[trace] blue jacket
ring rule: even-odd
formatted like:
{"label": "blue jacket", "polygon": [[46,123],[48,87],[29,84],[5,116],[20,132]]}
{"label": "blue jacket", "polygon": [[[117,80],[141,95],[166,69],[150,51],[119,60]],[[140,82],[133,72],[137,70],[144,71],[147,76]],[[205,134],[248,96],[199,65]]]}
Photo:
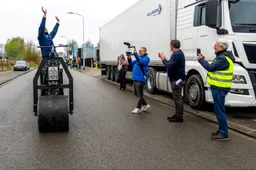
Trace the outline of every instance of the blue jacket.
{"label": "blue jacket", "polygon": [[[234,57],[232,52],[228,51],[223,51],[216,53],[216,55],[215,62],[214,62],[210,64],[205,60],[204,59],[200,59],[199,62],[208,72],[213,72],[217,71],[226,70],[229,68],[229,62],[227,60],[225,56],[229,57],[234,63],[235,61],[235,57]],[[221,88],[213,86],[210,87],[213,88],[221,90],[228,91],[231,89],[229,89]]]}
{"label": "blue jacket", "polygon": [[[58,30],[59,25],[57,22],[53,30],[50,34],[46,33],[44,33],[45,30],[46,18],[43,17],[42,21],[39,28],[38,37],[39,45],[42,46],[50,46],[54,45],[53,40]],[[42,57],[48,57],[51,51],[51,48],[41,48],[41,51]]]}
{"label": "blue jacket", "polygon": [[181,51],[183,50],[177,50],[177,51],[173,53],[170,60],[169,61],[165,60],[162,61],[165,66],[167,69],[167,71],[170,83],[175,81],[175,82],[180,79],[185,80],[185,57],[183,52]]}
{"label": "blue jacket", "polygon": [[[143,74],[143,73],[141,69],[142,66],[143,69],[145,74],[147,74],[147,72],[148,66],[150,62],[150,58],[149,58],[148,54],[146,54],[143,56],[139,56],[138,52],[134,53],[134,55],[136,59],[137,60],[133,60],[129,59],[128,61],[130,65],[131,63],[132,69],[132,80],[135,81],[139,81],[143,83],[146,83],[146,77],[148,76],[144,75]],[[141,68],[140,66],[141,64]]]}

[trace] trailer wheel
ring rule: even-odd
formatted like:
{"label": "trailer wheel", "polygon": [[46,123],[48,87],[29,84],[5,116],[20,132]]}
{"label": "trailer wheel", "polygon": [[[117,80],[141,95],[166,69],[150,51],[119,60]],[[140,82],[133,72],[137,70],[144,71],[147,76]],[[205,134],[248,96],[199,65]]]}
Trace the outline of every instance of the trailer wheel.
{"label": "trailer wheel", "polygon": [[185,89],[186,98],[191,108],[196,109],[201,109],[202,107],[205,103],[205,98],[204,87],[203,82],[199,74],[197,74],[189,77],[186,84]]}
{"label": "trailer wheel", "polygon": [[110,80],[115,81],[115,67],[113,65],[110,69]]}
{"label": "trailer wheel", "polygon": [[105,67],[107,68],[106,71],[107,79],[110,80],[110,66]]}
{"label": "trailer wheel", "polygon": [[146,88],[149,93],[152,94],[156,93],[157,90],[156,85],[156,73],[155,69],[154,69],[150,67],[147,72],[147,79]]}
{"label": "trailer wheel", "polygon": [[115,78],[116,82],[119,82],[120,80],[120,76],[119,78],[120,71],[119,73],[117,66],[115,69]]}

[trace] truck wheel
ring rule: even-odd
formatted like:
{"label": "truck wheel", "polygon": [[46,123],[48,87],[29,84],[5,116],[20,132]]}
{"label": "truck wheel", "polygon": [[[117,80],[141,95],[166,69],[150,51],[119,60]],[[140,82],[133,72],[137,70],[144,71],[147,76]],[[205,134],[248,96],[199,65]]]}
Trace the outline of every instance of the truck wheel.
{"label": "truck wheel", "polygon": [[107,73],[107,79],[110,80],[110,66],[107,66],[106,75]]}
{"label": "truck wheel", "polygon": [[115,67],[113,65],[110,69],[110,80],[115,81]]}
{"label": "truck wheel", "polygon": [[146,88],[149,93],[152,94],[156,93],[157,89],[156,88],[156,73],[155,69],[154,69],[150,67],[147,72],[147,79]]}
{"label": "truck wheel", "polygon": [[197,74],[189,77],[186,84],[185,89],[186,98],[191,108],[196,109],[200,109],[205,103],[205,95],[203,82],[199,74]]}

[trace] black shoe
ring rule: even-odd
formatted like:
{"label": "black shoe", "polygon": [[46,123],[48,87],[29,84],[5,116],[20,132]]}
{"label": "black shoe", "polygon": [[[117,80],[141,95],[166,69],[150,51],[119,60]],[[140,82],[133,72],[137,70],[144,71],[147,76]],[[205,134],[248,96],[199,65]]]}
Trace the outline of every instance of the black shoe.
{"label": "black shoe", "polygon": [[219,133],[218,134],[211,137],[211,140],[220,141],[228,141],[229,139],[229,137],[227,136],[222,135],[224,134]]}
{"label": "black shoe", "polygon": [[174,119],[178,117],[175,115],[171,117],[167,117],[167,120]]}
{"label": "black shoe", "polygon": [[220,133],[219,130],[217,132],[213,132],[212,131],[211,136],[215,136],[219,134]]}
{"label": "black shoe", "polygon": [[169,122],[183,122],[183,118],[180,118],[176,117],[172,119],[169,119]]}

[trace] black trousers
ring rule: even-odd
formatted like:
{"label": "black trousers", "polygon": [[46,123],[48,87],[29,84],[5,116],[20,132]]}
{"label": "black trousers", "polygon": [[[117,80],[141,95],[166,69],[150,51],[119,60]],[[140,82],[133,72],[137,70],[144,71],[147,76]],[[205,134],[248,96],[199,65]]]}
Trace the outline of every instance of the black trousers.
{"label": "black trousers", "polygon": [[175,115],[179,118],[183,118],[184,110],[183,106],[182,91],[182,86],[181,84],[177,85],[176,86],[176,82],[171,82],[172,94],[173,98],[175,102],[176,111]]}
{"label": "black trousers", "polygon": [[119,78],[120,84],[120,89],[126,89],[126,71],[120,71],[119,73],[119,77],[120,79]]}
{"label": "black trousers", "polygon": [[144,98],[143,95],[144,91],[143,93],[144,87],[144,83],[138,81],[134,81],[134,92],[137,97],[138,97],[138,101],[137,106],[136,108],[141,109],[143,105],[144,106],[148,104],[147,103]]}

